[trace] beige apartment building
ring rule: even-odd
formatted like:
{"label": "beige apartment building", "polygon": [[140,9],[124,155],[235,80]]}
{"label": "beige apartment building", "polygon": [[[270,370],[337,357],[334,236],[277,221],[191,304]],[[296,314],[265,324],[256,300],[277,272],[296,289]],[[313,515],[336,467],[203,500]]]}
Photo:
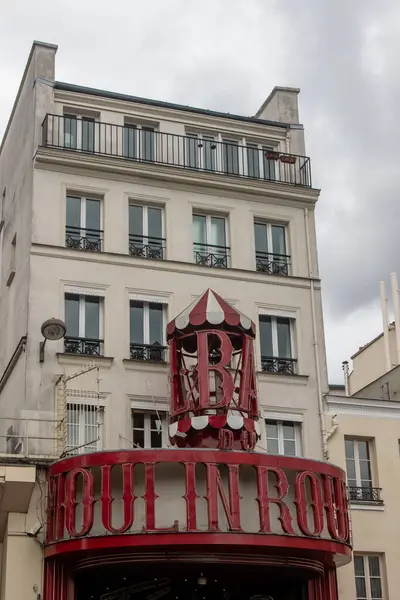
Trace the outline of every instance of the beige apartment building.
{"label": "beige apartment building", "polygon": [[[345,598],[361,600],[390,599],[397,598],[400,585],[398,538],[400,534],[398,523],[398,509],[400,502],[399,456],[400,432],[400,366],[396,326],[395,322],[389,324],[386,305],[387,301],[383,290],[382,299],[384,331],[351,356],[352,368],[349,373],[348,362],[343,363],[346,385],[331,387],[326,399],[328,430],[329,455],[332,462],[346,468],[351,512],[354,557],[352,565],[347,565],[338,572],[339,592]],[[393,303],[395,315],[398,308],[398,287],[396,275],[392,274]]]}
{"label": "beige apartment building", "polygon": [[[169,447],[166,414],[170,389],[166,324],[210,288],[256,323],[256,369],[262,428],[257,451],[322,460],[327,458],[323,398],[328,390],[314,211],[320,191],[312,187],[310,163],[304,147],[304,130],[299,120],[298,89],[276,87],[253,117],[222,113],[58,82],[55,77],[56,46],[34,42],[0,150],[0,462],[1,600],[37,597],[52,599],[53,580],[44,585],[46,474],[48,466],[63,457],[109,450]],[[353,528],[359,519],[384,519],[391,509],[387,493],[394,480],[386,482],[384,467],[373,487],[383,487],[384,506],[378,501],[353,514]],[[351,426],[354,416],[339,416],[339,430],[330,439],[331,460],[343,463],[341,435],[359,435]],[[362,551],[382,551],[378,534],[368,545],[361,536],[355,540]],[[351,399],[327,398],[330,413]],[[352,565],[344,569],[351,581]],[[387,477],[394,471],[387,462]]]}

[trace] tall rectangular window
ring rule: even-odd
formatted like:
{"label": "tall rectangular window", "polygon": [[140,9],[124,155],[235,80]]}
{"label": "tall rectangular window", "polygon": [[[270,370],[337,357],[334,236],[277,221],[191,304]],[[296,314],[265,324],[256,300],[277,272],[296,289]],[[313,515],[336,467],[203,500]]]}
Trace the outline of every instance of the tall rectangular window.
{"label": "tall rectangular window", "polygon": [[209,134],[188,133],[185,139],[185,165],[192,168],[201,169],[209,171],[216,171],[217,151],[217,145],[214,136]]}
{"label": "tall rectangular window", "polygon": [[123,130],[123,157],[153,162],[156,160],[155,130],[154,127],[142,126],[137,124],[125,123]]}
{"label": "tall rectangular window", "polygon": [[78,145],[77,134],[77,123],[78,123],[76,115],[70,115],[64,114],[64,148],[77,149]]}
{"label": "tall rectangular window", "polygon": [[164,324],[163,305],[158,303],[130,300],[130,353],[131,359],[138,360],[146,360],[158,362],[164,362],[166,358],[166,348],[164,342]]}
{"label": "tall rectangular window", "polygon": [[287,254],[286,245],[286,229],[284,225],[274,224],[259,221],[255,221],[254,226],[255,245],[256,255],[256,270],[271,274],[284,275],[289,275],[290,258]]}
{"label": "tall rectangular window", "polygon": [[66,199],[66,247],[88,251],[102,251],[103,232],[101,229],[101,200],[73,195],[69,194]]}
{"label": "tall rectangular window", "polygon": [[291,332],[292,324],[292,319],[284,317],[277,317],[266,315],[260,315],[259,320],[259,328],[261,355],[261,365],[263,371],[287,374],[294,374],[296,362],[292,355],[292,336]]}
{"label": "tall rectangular window", "polygon": [[96,121],[94,117],[86,116],[79,116],[76,114],[69,114],[65,113],[63,117],[64,137],[64,148],[76,149],[88,152],[95,152],[95,125]]}
{"label": "tall rectangular window", "polygon": [[68,454],[77,454],[91,452],[98,450],[102,448],[102,431],[104,419],[103,409],[93,404],[67,403],[67,450]]}
{"label": "tall rectangular window", "polygon": [[131,203],[129,205],[129,255],[161,260],[165,258],[165,239],[163,236],[163,209],[159,207],[142,205],[138,205]]}
{"label": "tall rectangular window", "polygon": [[102,351],[103,340],[100,339],[101,311],[102,298],[95,296],[88,296],[69,293],[65,293],[65,322],[67,327],[67,331],[64,340],[65,352],[76,354],[101,355]]}
{"label": "tall rectangular window", "polygon": [[223,171],[228,174],[232,174],[239,175],[239,147],[238,142],[233,140],[223,139],[223,147],[222,145],[223,155],[222,159],[223,161]]}
{"label": "tall rectangular window", "polygon": [[167,434],[167,425],[165,415],[165,413],[161,412],[139,411],[135,409],[132,412],[132,416],[133,446],[136,448],[160,448],[166,446]]}
{"label": "tall rectangular window", "polygon": [[89,152],[94,152],[95,148],[95,119],[91,117],[82,117],[81,121],[82,131],[82,150]]}
{"label": "tall rectangular window", "polygon": [[354,565],[356,589],[356,596],[357,600],[384,600],[381,570],[381,557],[378,555],[354,555]]}
{"label": "tall rectangular window", "polygon": [[348,437],[345,441],[345,448],[347,479],[349,490],[349,497],[351,501],[372,502],[376,502],[381,503],[380,496],[380,489],[373,487],[371,461],[371,440],[349,439]]}
{"label": "tall rectangular window", "polygon": [[289,456],[301,456],[301,423],[289,421],[274,420],[266,419],[265,422],[266,429],[267,451],[272,454],[281,454]]}
{"label": "tall rectangular window", "polygon": [[205,266],[228,268],[229,249],[227,245],[226,224],[225,218],[208,215],[194,214],[193,217],[194,258],[195,263]]}

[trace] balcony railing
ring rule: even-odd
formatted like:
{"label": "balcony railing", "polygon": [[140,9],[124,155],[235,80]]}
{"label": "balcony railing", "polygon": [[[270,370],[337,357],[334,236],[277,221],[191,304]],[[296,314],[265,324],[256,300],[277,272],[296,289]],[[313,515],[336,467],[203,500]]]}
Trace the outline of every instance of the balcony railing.
{"label": "balcony railing", "polygon": [[349,486],[348,489],[349,498],[350,502],[361,502],[370,503],[383,504],[383,500],[381,500],[380,496],[381,488],[367,487],[361,487]]}
{"label": "balcony railing", "polygon": [[256,252],[256,271],[267,273],[271,275],[280,275],[287,276],[289,275],[290,259],[290,255],[283,255],[270,253],[260,252]]}
{"label": "balcony railing", "polygon": [[130,343],[130,358],[133,360],[144,361],[159,362],[163,363],[166,362],[166,352],[167,348],[158,344],[144,344]]}
{"label": "balcony railing", "polygon": [[203,266],[219,268],[228,268],[230,249],[229,247],[220,246],[209,244],[194,243],[194,262],[199,265]]}
{"label": "balcony railing", "polygon": [[59,423],[53,419],[42,418],[0,417],[0,455],[19,458],[28,458],[32,457],[50,459],[58,458],[63,449],[62,433],[59,427]]}
{"label": "balcony railing", "polygon": [[64,337],[64,349],[65,353],[72,354],[80,355],[99,356],[103,356],[103,340],[88,338],[75,337],[69,336]]}
{"label": "balcony railing", "polygon": [[263,372],[286,374],[292,375],[296,374],[297,359],[291,358],[271,357],[265,356],[261,356],[261,367]]}
{"label": "balcony railing", "polygon": [[66,229],[66,247],[80,250],[89,251],[102,252],[103,230],[96,230],[92,229],[67,226]]}
{"label": "balcony railing", "polygon": [[129,237],[129,254],[132,256],[141,257],[149,259],[163,260],[165,257],[165,238],[158,238],[145,236],[141,236],[130,234]]}
{"label": "balcony railing", "polygon": [[246,146],[231,142],[223,142],[154,131],[149,129],[118,125],[84,119],[75,119],[58,115],[48,114],[43,121],[42,146],[47,147],[60,148],[75,152],[80,152],[98,155],[116,157],[137,162],[155,163],[193,170],[218,174],[308,187],[312,187],[310,159],[304,156],[279,152],[269,148],[253,145]]}

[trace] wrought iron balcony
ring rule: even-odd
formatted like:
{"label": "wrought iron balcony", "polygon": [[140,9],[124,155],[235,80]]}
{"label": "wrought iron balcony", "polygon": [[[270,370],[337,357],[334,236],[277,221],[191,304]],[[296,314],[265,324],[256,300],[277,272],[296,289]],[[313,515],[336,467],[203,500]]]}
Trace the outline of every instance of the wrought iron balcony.
{"label": "wrought iron balcony", "polygon": [[286,374],[292,375],[296,374],[297,359],[291,358],[273,357],[265,356],[261,356],[261,367],[263,372]]}
{"label": "wrought iron balcony", "polygon": [[199,265],[203,266],[219,268],[228,268],[229,256],[230,248],[228,247],[206,244],[194,243],[194,262]]}
{"label": "wrought iron balcony", "polygon": [[280,275],[287,276],[289,275],[290,259],[290,255],[283,255],[271,253],[260,252],[256,252],[256,271],[267,273],[271,275]]}
{"label": "wrought iron balcony", "polygon": [[89,251],[102,252],[103,230],[96,230],[88,228],[82,228],[67,226],[66,229],[66,247],[85,251]]}
{"label": "wrought iron balcony", "polygon": [[65,353],[83,355],[98,356],[102,356],[103,352],[103,340],[88,338],[75,337],[69,336],[64,337],[64,349]]}
{"label": "wrought iron balcony", "polygon": [[62,149],[75,152],[114,157],[137,162],[154,163],[198,171],[243,178],[308,187],[312,187],[310,159],[304,156],[279,152],[267,147],[252,144],[242,145],[231,142],[223,142],[211,139],[202,139],[188,135],[184,136],[155,131],[148,128],[138,128],[132,125],[118,125],[84,119],[76,119],[61,115],[47,114],[42,125],[42,146]]}
{"label": "wrought iron balcony", "polygon": [[381,488],[368,487],[356,486],[349,486],[348,489],[349,498],[350,502],[356,502],[354,503],[363,502],[368,503],[383,504],[383,501],[380,497]]}
{"label": "wrought iron balcony", "polygon": [[132,256],[141,257],[149,259],[163,260],[165,257],[165,238],[158,238],[145,236],[131,235],[129,237],[129,254]]}
{"label": "wrought iron balcony", "polygon": [[166,352],[167,348],[158,344],[144,344],[130,343],[130,357],[132,360],[145,361],[158,362],[162,363],[166,362]]}

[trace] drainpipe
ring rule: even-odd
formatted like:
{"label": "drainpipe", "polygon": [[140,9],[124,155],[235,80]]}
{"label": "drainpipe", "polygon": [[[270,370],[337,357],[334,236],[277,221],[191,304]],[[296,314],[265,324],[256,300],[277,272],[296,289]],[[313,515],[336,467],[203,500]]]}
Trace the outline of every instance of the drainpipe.
{"label": "drainpipe", "polygon": [[317,331],[317,324],[315,302],[315,292],[313,275],[312,270],[312,265],[310,241],[309,222],[309,212],[308,208],[304,208],[305,227],[306,239],[307,255],[308,269],[310,281],[310,294],[312,318],[312,323],[313,341],[315,361],[316,371],[316,378],[318,402],[319,415],[322,440],[322,447],[324,460],[329,460],[328,447],[326,437],[326,430],[324,409],[321,384],[320,370],[319,349]]}
{"label": "drainpipe", "polygon": [[380,287],[381,305],[383,325],[384,347],[385,359],[386,369],[387,373],[391,368],[390,350],[389,341],[389,324],[388,313],[387,300],[385,290],[385,286],[384,281],[380,282]]}
{"label": "drainpipe", "polygon": [[[398,281],[396,273],[391,273],[390,278],[391,276],[392,292],[394,309],[395,323],[396,344],[397,354],[397,359],[396,364],[400,364],[400,317],[399,296]],[[391,368],[390,364],[389,370]]]}
{"label": "drainpipe", "polygon": [[333,415],[331,423],[331,427],[329,431],[327,432],[326,437],[326,441],[328,441],[335,433],[338,428],[338,426],[337,415]]}

